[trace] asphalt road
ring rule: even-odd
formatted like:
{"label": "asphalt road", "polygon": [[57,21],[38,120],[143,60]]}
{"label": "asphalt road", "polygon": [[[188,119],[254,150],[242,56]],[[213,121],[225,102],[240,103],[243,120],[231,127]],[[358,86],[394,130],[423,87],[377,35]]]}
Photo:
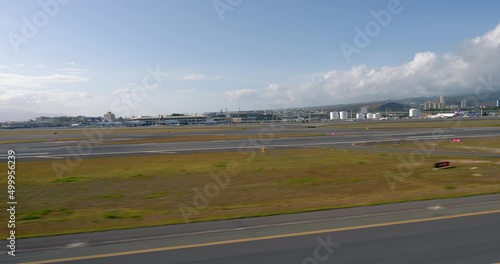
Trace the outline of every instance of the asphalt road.
{"label": "asphalt road", "polygon": [[[500,195],[485,195],[472,197],[414,202],[275,216],[133,229],[37,238],[17,240],[18,249],[16,257],[5,255],[0,256],[1,263],[54,263],[60,261],[67,263],[338,263],[494,263],[500,260]],[[330,243],[331,249],[323,248]]]}
{"label": "asphalt road", "polygon": [[354,230],[259,241],[156,252],[88,260],[73,261],[70,263],[93,263],[97,264],[114,263],[171,263],[238,264],[262,263],[279,264],[302,263],[413,263],[417,264],[426,263],[448,263],[452,264],[467,263],[471,264],[492,263],[500,260],[500,230],[498,226],[500,219],[500,214],[470,217],[376,228],[365,230]]}
{"label": "asphalt road", "polygon": [[[125,156],[170,154],[191,152],[222,151],[246,151],[259,150],[263,147],[270,148],[327,147],[349,148],[355,143],[408,141],[423,140],[433,140],[437,141],[455,138],[482,137],[494,137],[500,135],[500,127],[488,127],[483,128],[441,129],[398,129],[379,131],[381,130],[347,130],[328,136],[264,139],[268,130],[263,130],[261,138],[255,136],[245,140],[229,140],[186,142],[106,145],[93,141],[71,142],[57,141],[51,142],[5,144],[0,146],[0,160],[5,160],[7,156],[7,149],[16,150],[16,160],[55,160],[76,157],[82,158],[93,157]],[[495,158],[500,157],[500,154],[483,154],[482,156]]]}

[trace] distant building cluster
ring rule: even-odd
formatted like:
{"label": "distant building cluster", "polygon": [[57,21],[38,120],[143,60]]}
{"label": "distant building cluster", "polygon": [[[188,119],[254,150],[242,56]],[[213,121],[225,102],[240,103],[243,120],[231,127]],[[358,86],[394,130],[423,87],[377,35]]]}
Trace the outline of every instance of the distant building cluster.
{"label": "distant building cluster", "polygon": [[[15,121],[0,123],[0,128],[62,127],[103,127],[126,126],[191,125],[221,125],[284,122],[321,122],[334,121],[375,120],[409,118],[444,117],[450,117],[461,116],[465,117],[486,116],[500,116],[500,111],[484,104],[474,105],[466,100],[451,99],[447,102],[444,96],[440,96],[438,101],[408,101],[403,104],[387,101],[383,104],[359,105],[353,104],[334,107],[325,106],[321,107],[297,108],[249,111],[225,111],[193,114],[184,114],[174,113],[170,115],[118,117],[110,111],[98,117],[76,116],[64,116],[54,117],[42,116],[30,121]],[[500,108],[500,100],[496,99],[496,106]]]}
{"label": "distant building cluster", "polygon": [[108,112],[103,115],[98,117],[70,116],[48,117],[44,116],[38,117],[34,120],[19,122],[6,122],[1,124],[1,128],[23,128],[46,127],[100,127],[123,126],[140,126],[163,125],[208,125],[225,124],[269,122],[277,120],[281,120],[281,118],[268,111],[252,111],[222,112],[208,113],[187,115],[183,114],[149,116],[133,116],[129,118],[116,117],[114,113]]}

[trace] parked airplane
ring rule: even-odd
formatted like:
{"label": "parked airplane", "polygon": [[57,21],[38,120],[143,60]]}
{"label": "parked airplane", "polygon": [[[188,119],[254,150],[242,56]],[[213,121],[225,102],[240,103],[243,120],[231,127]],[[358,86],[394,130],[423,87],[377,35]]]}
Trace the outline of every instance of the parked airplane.
{"label": "parked airplane", "polygon": [[450,118],[459,117],[460,115],[460,111],[462,110],[458,109],[456,112],[452,113],[439,113],[435,115],[429,116],[432,118]]}

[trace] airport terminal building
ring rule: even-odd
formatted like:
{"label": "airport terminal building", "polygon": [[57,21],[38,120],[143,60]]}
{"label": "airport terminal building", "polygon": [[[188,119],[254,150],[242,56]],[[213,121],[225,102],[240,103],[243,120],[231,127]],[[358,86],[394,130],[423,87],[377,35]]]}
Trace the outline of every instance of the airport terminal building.
{"label": "airport terminal building", "polygon": [[199,114],[201,115],[183,116],[165,116],[161,115],[155,116],[143,116],[133,117],[129,120],[134,121],[140,121],[145,123],[145,125],[177,125],[175,124],[184,125],[204,125],[207,121],[207,116]]}

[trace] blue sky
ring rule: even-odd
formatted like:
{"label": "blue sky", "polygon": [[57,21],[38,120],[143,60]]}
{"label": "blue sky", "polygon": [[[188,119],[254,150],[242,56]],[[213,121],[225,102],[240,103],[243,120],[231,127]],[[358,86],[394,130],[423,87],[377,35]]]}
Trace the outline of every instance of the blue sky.
{"label": "blue sky", "polygon": [[[408,90],[415,90],[416,96],[469,91],[474,91],[476,76],[490,74],[499,66],[490,55],[499,53],[499,1],[462,1],[376,0],[372,1],[288,0],[151,0],[145,1],[119,0],[68,0],[14,1],[0,0],[0,98],[0,109],[17,109],[37,112],[92,115],[101,115],[110,110],[126,115],[149,115],[214,111],[221,109],[242,110],[345,103],[389,97],[408,97]],[[397,5],[400,12],[391,15],[390,22],[372,37],[369,44],[350,56],[349,62],[340,47],[341,42],[354,46],[355,26],[364,31],[366,24],[377,20],[369,12],[388,12],[390,4]],[[148,74],[146,67],[161,68],[162,76],[160,86],[135,96],[131,94]],[[24,18],[33,23],[33,16],[47,14],[40,3],[49,3],[53,12],[32,36],[23,35]],[[426,72],[433,69],[449,69],[431,79]],[[25,43],[13,44],[13,36],[24,37]],[[228,8],[221,16],[213,5]],[[490,56],[484,56],[484,47],[488,48]],[[482,42],[471,41],[481,36]],[[462,71],[470,73],[466,79]],[[424,63],[426,68],[417,68]]]}

